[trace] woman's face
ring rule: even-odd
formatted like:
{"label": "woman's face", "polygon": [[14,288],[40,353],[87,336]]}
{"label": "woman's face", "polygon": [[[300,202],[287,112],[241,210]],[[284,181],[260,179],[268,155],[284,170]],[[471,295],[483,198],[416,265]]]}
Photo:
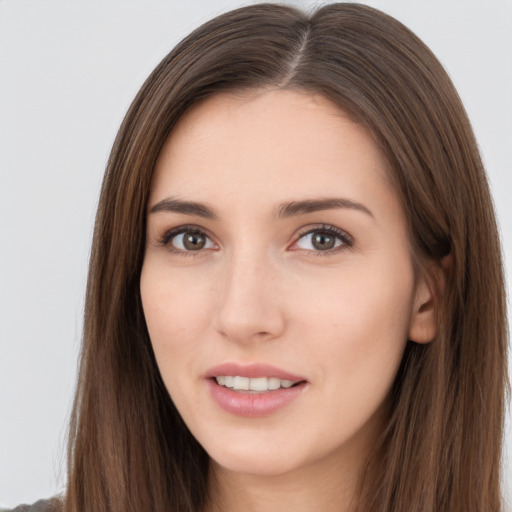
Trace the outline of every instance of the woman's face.
{"label": "woman's face", "polygon": [[425,284],[415,279],[408,243],[405,218],[399,198],[387,178],[386,163],[374,142],[362,127],[349,120],[336,106],[321,96],[289,91],[260,91],[251,95],[220,94],[195,106],[183,116],[164,145],[156,166],[148,204],[147,243],[141,281],[143,307],[156,359],[169,394],[190,430],[220,469],[256,475],[275,475],[297,470],[343,464],[357,468],[373,440],[408,337],[427,342],[433,334],[428,315],[429,291]]}

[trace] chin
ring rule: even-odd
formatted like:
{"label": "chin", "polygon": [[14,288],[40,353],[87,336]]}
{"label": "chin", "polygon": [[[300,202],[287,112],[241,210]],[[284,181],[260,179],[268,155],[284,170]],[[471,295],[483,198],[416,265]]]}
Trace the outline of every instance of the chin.
{"label": "chin", "polygon": [[213,463],[213,467],[241,475],[260,477],[276,477],[301,471],[322,461],[327,461],[334,452],[330,444],[318,443],[320,446],[312,445],[294,434],[285,437],[274,434],[272,440],[263,438],[257,439],[253,437],[251,441],[240,439],[235,442],[233,438],[207,446],[203,444]]}
{"label": "chin", "polygon": [[211,458],[214,466],[223,470],[241,475],[245,475],[259,477],[273,477],[289,473],[300,466],[297,461],[291,460],[287,457],[283,460],[279,457],[268,457],[265,455],[254,453],[250,454],[246,453],[223,453]]}
{"label": "chin", "polygon": [[250,440],[242,438],[238,440],[231,439],[217,440],[213,443],[201,442],[215,466],[234,473],[257,476],[274,476],[286,473],[300,465],[296,443],[294,447],[286,445],[277,439],[272,440],[258,439],[253,438]]}

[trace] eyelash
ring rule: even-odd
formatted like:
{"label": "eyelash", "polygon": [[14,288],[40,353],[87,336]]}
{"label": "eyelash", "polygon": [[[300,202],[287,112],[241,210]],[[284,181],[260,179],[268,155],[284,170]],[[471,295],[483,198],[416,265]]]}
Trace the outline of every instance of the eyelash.
{"label": "eyelash", "polygon": [[201,235],[205,237],[210,240],[212,239],[205,233],[205,231],[197,226],[191,225],[184,225],[172,229],[166,232],[163,236],[159,243],[160,246],[166,246],[168,251],[173,254],[183,257],[194,257],[198,255],[198,253],[202,252],[201,250],[195,251],[186,251],[173,247],[171,243],[172,239],[180,234],[189,233]]}
{"label": "eyelash", "polygon": [[[308,228],[300,233],[293,245],[297,244],[305,236],[315,233],[321,233],[333,236],[337,239],[341,241],[340,245],[334,248],[323,251],[319,250],[311,250],[301,249],[308,254],[319,256],[326,256],[334,254],[340,251],[351,249],[355,243],[352,237],[345,231],[331,225],[326,224],[322,224],[317,226]],[[198,234],[204,236],[211,241],[211,238],[207,235],[203,229],[193,225],[184,225],[172,229],[166,232],[160,240],[158,245],[162,246],[166,246],[169,252],[184,257],[194,257],[199,255],[203,251],[200,249],[196,251],[186,251],[179,249],[173,247],[171,243],[172,239],[180,234],[189,233]],[[300,249],[292,249],[295,250],[302,250]]]}
{"label": "eyelash", "polygon": [[[352,249],[354,245],[354,241],[353,237],[343,230],[334,226],[326,224],[322,224],[317,226],[308,228],[304,231],[299,233],[297,239],[293,245],[297,244],[300,239],[310,234],[319,233],[330,235],[341,241],[340,245],[334,248],[323,251],[319,250],[306,250],[307,254],[311,254],[317,256],[328,256],[345,250]],[[294,250],[300,250],[299,248]]]}

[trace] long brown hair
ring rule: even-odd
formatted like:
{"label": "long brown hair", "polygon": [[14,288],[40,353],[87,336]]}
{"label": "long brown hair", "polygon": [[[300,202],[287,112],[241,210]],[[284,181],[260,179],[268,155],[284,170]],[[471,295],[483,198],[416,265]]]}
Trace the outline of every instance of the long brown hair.
{"label": "long brown hair", "polygon": [[199,512],[208,498],[208,456],[188,431],[172,403],[158,373],[141,306],[139,281],[145,246],[145,215],[150,182],[158,153],[176,122],[191,104],[221,91],[266,88],[291,89],[321,93],[368,130],[385,155],[408,219],[412,252],[419,272],[449,255],[450,265],[439,311],[438,337],[427,346],[409,342],[391,395],[391,417],[369,460],[356,509],[368,512],[491,512],[500,510],[500,463],[506,383],[506,314],[499,240],[487,181],[468,118],[447,73],[426,46],[401,23],[377,10],[358,4],[329,4],[308,15],[292,7],[262,3],[232,11],[207,22],[182,41],[154,70],[133,102],[120,129],[107,166],[96,221],[87,290],[83,342],[79,379],[70,428],[68,487],[64,502],[66,512],[115,511]]}

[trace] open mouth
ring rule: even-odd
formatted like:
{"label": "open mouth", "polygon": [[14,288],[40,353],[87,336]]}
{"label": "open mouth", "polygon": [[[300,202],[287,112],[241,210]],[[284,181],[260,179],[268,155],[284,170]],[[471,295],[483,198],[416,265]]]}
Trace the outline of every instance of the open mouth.
{"label": "open mouth", "polygon": [[211,396],[220,408],[231,414],[244,417],[264,417],[272,414],[286,407],[300,397],[308,385],[308,381],[301,376],[295,375],[272,365],[261,364],[243,365],[227,363],[211,370],[206,376]]}
{"label": "open mouth", "polygon": [[213,380],[219,385],[235,391],[252,394],[265,393],[282,389],[287,389],[295,386],[305,381],[295,381],[273,377],[260,377],[252,378],[237,376],[222,375],[214,377]]}

